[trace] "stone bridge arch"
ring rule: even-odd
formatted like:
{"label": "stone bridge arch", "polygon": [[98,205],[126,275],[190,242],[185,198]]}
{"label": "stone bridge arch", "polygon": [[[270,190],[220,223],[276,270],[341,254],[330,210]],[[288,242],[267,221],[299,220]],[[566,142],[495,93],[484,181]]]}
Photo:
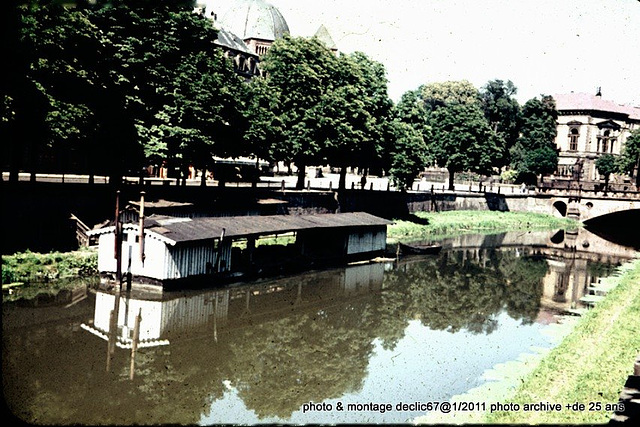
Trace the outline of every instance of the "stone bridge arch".
{"label": "stone bridge arch", "polygon": [[555,216],[566,217],[567,215],[568,208],[567,201],[563,200],[554,200],[556,201],[552,201],[553,215]]}
{"label": "stone bridge arch", "polygon": [[589,199],[583,199],[580,203],[580,220],[584,222],[590,220],[603,216],[626,211],[640,210],[640,200],[607,199],[601,198],[593,198]]}
{"label": "stone bridge arch", "polygon": [[615,213],[636,210],[640,210],[640,197],[614,197],[592,196],[571,197],[567,196],[552,197],[549,201],[549,213],[557,217],[570,217],[575,218],[583,222]]}

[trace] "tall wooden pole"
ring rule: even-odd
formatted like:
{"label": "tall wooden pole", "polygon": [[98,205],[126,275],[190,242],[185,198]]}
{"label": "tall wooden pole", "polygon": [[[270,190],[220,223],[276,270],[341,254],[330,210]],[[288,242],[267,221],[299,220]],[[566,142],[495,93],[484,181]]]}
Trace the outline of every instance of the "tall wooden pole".
{"label": "tall wooden pole", "polygon": [[145,192],[141,190],[140,197],[141,197],[140,201],[139,224],[140,234],[139,238],[140,258],[142,263],[144,264],[145,257],[144,250],[144,214]]}
{"label": "tall wooden pole", "polygon": [[132,381],[134,377],[135,359],[139,342],[140,329],[141,317],[141,308],[135,320],[133,335],[132,346],[131,350],[130,373],[130,378]]}
{"label": "tall wooden pole", "polygon": [[122,270],[121,261],[122,232],[121,227],[120,221],[119,206],[120,193],[119,189],[116,193],[115,220],[115,241],[114,256],[116,260],[116,279],[118,284],[121,285]]}

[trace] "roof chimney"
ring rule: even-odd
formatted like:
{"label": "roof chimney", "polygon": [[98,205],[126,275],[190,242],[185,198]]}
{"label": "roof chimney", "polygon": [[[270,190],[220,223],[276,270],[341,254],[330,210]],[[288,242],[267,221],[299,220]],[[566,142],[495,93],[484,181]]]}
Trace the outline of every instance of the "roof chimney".
{"label": "roof chimney", "polygon": [[599,97],[601,97],[602,96],[601,91],[601,87],[598,87],[597,90],[596,96]]}

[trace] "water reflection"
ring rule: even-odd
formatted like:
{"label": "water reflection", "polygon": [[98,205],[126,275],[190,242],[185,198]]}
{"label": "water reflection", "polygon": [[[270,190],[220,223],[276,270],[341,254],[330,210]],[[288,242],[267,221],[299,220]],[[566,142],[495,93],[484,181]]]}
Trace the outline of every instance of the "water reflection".
{"label": "water reflection", "polygon": [[6,399],[12,411],[28,421],[56,424],[118,424],[274,422],[403,422],[420,413],[301,413],[300,408],[306,402],[385,402],[443,400],[477,386],[484,370],[516,357],[531,346],[549,345],[539,334],[545,323],[553,320],[549,313],[581,307],[581,298],[615,265],[635,254],[632,250],[601,242],[583,229],[572,233],[514,233],[486,236],[464,236],[444,241],[441,255],[407,257],[396,263],[367,264],[222,289],[166,294],[118,293],[99,289],[72,307],[27,308],[3,304],[3,367]]}

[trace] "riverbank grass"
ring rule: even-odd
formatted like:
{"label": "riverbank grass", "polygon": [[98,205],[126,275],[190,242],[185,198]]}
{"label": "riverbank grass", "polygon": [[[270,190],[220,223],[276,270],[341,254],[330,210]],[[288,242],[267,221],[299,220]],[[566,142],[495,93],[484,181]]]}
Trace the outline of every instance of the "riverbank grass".
{"label": "riverbank grass", "polygon": [[[494,424],[587,424],[608,423],[613,411],[607,406],[618,402],[620,392],[627,378],[632,372],[633,362],[640,351],[640,335],[637,330],[640,317],[640,259],[621,266],[616,274],[603,280],[609,284],[617,284],[603,300],[581,318],[575,328],[558,347],[554,348],[526,378],[508,402],[518,403],[522,409],[525,403],[562,403],[562,411],[506,411],[486,414],[484,422]],[[578,402],[586,406],[581,410],[567,409],[566,405]]]}
{"label": "riverbank grass", "polygon": [[446,211],[442,212],[415,212],[415,221],[402,219],[394,220],[394,224],[388,227],[387,243],[395,243],[399,241],[437,239],[470,233],[478,233],[501,232],[523,230],[575,229],[581,226],[580,222],[566,218],[559,218],[544,214],[521,212],[475,211]]}
{"label": "riverbank grass", "polygon": [[85,277],[95,275],[97,271],[97,251],[90,249],[82,249],[76,251],[61,253],[62,252],[39,253],[27,251],[10,255],[2,255],[2,284],[40,282],[47,282],[58,279],[76,277]]}

